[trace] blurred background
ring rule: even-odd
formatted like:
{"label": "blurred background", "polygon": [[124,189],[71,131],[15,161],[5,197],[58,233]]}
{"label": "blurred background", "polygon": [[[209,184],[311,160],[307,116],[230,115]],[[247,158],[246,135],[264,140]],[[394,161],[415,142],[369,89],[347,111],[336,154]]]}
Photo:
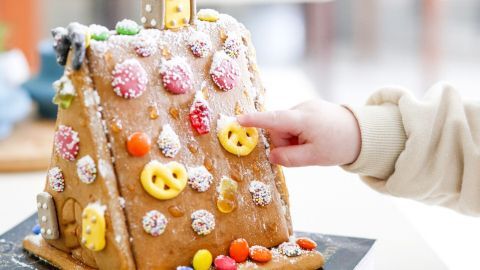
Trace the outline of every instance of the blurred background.
{"label": "blurred background", "polygon": [[[400,85],[410,89],[419,99],[436,81],[450,81],[466,98],[479,99],[480,69],[480,2],[472,0],[443,1],[439,0],[339,0],[335,1],[269,0],[197,0],[200,7],[210,7],[232,15],[245,24],[252,33],[263,78],[268,91],[268,104],[270,109],[286,108],[304,100],[319,97],[339,103],[362,104],[373,91],[385,85]],[[76,21],[86,24],[97,23],[113,29],[117,21],[127,17],[140,21],[140,0],[0,0],[0,172],[0,197],[15,194],[16,209],[1,209],[9,218],[0,220],[0,234],[34,211],[33,199],[26,199],[16,192],[21,190],[30,197],[42,188],[51,150],[53,123],[44,119],[55,116],[55,107],[50,101],[53,96],[52,82],[60,77],[62,70],[56,65],[51,48],[50,29]],[[293,217],[296,229],[374,238],[378,239],[376,262],[378,269],[480,269],[476,253],[478,249],[480,221],[441,208],[425,206],[414,202],[382,196],[371,191],[352,175],[348,175],[337,168],[306,168],[287,170],[292,200]]]}

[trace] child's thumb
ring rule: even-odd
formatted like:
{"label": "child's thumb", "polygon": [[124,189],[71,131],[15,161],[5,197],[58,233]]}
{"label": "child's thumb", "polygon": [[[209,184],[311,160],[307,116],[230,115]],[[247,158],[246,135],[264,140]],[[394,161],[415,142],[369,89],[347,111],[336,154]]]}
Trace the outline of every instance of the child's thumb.
{"label": "child's thumb", "polygon": [[316,165],[315,160],[315,153],[312,145],[308,144],[304,144],[302,145],[297,145],[281,147],[272,149],[270,153],[270,162],[276,164],[287,167],[296,167],[305,166]]}

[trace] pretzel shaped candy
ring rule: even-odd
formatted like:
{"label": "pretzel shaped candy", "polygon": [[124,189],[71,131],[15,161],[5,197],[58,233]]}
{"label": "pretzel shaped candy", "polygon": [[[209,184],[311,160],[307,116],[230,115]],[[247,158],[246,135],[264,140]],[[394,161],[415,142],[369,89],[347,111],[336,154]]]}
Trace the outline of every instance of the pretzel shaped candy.
{"label": "pretzel shaped candy", "polygon": [[183,190],[186,186],[188,177],[185,167],[179,163],[175,162],[171,162],[167,164],[162,164],[155,160],[147,164],[144,168],[141,174],[141,183],[146,192],[157,199],[162,200],[168,200],[177,197]]}
{"label": "pretzel shaped candy", "polygon": [[235,155],[240,156],[245,156],[251,153],[257,145],[259,136],[256,128],[248,127],[242,127],[237,121],[233,121],[226,124],[219,130],[217,135],[222,146],[229,152]]}
{"label": "pretzel shaped candy", "polygon": [[100,251],[104,249],[105,245],[105,238],[106,224],[104,216],[105,206],[100,205],[98,201],[97,203],[90,204],[83,210],[82,217],[82,244],[87,248],[93,251]]}

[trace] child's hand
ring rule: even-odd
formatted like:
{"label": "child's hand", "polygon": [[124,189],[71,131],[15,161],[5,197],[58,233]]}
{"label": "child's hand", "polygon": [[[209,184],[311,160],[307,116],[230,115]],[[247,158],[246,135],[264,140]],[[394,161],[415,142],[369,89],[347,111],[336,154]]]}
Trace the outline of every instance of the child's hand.
{"label": "child's hand", "polygon": [[321,100],[316,100],[300,104],[289,110],[282,111],[264,112],[255,113],[238,116],[239,123],[244,126],[263,128],[269,131],[274,148],[270,153],[270,162],[288,167],[318,165],[342,165],[354,162],[359,155],[361,144],[360,130],[355,117],[349,110],[341,106]]}

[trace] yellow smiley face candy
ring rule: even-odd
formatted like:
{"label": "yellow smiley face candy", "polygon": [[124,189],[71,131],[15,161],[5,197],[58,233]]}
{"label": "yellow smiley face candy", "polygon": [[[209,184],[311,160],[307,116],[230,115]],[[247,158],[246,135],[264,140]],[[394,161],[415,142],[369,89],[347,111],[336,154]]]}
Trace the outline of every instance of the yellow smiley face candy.
{"label": "yellow smiley face candy", "polygon": [[220,142],[224,149],[231,153],[235,155],[241,156],[245,156],[251,153],[257,145],[259,136],[256,128],[248,127],[250,128],[242,127],[237,121],[233,121],[224,124],[220,124],[223,119],[219,119],[219,124],[218,136]]}
{"label": "yellow smiley face candy", "polygon": [[100,251],[104,249],[105,245],[105,238],[106,224],[104,216],[105,209],[106,207],[97,202],[97,203],[90,204],[83,210],[82,217],[82,244],[87,248],[93,251]]}
{"label": "yellow smiley face candy", "polygon": [[186,186],[188,177],[184,166],[176,162],[171,162],[165,165],[157,161],[150,161],[144,168],[141,174],[141,183],[146,192],[152,196],[160,200],[168,200],[177,197],[183,190]]}

